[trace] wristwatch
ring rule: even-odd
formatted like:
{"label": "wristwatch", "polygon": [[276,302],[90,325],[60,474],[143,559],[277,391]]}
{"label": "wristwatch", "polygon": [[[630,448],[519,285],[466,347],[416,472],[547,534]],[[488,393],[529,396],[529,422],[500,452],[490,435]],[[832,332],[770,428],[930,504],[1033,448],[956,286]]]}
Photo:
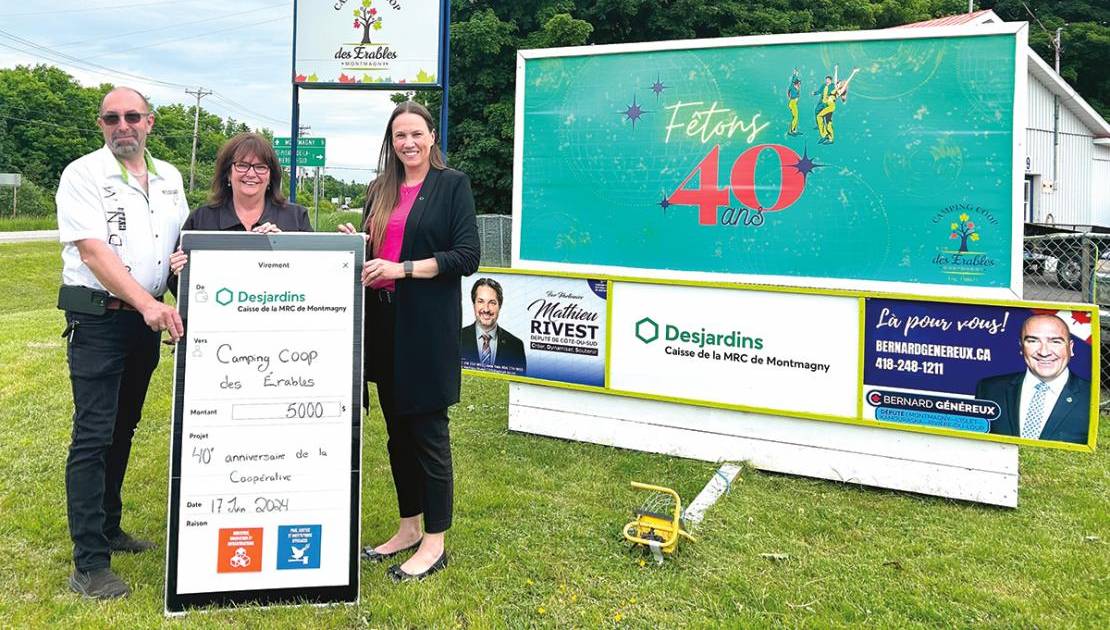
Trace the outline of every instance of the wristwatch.
{"label": "wristwatch", "polygon": [[404,261],[403,264],[404,275],[406,279],[411,279],[413,275],[413,261]]}

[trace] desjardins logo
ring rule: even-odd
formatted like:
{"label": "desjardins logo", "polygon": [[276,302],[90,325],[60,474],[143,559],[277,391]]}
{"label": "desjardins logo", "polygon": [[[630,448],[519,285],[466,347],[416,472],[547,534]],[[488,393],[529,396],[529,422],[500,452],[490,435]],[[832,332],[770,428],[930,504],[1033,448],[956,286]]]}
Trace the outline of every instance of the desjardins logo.
{"label": "desjardins logo", "polygon": [[638,339],[645,344],[650,344],[661,338],[660,333],[662,328],[662,338],[666,341],[675,341],[686,344],[690,344],[700,348],[708,346],[722,346],[732,348],[746,348],[761,350],[764,346],[764,339],[743,334],[740,330],[732,330],[725,332],[718,332],[710,331],[703,327],[698,330],[687,330],[672,324],[666,324],[662,326],[650,317],[643,317],[635,323],[635,334]]}
{"label": "desjardins logo", "polygon": [[647,316],[636,323],[636,337],[646,344],[648,344],[658,339],[659,334],[659,329],[657,323]]}
{"label": "desjardins logo", "polygon": [[234,302],[245,304],[297,303],[306,302],[306,296],[302,293],[295,293],[291,291],[278,292],[254,292],[242,290],[233,290],[225,286],[216,291],[215,301],[222,306],[226,306]]}

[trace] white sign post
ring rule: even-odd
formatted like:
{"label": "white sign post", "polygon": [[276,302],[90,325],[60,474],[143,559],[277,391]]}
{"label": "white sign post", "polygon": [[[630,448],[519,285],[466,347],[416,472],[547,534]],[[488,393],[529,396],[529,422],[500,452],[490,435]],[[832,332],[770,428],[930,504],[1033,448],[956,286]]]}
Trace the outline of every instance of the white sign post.
{"label": "white sign post", "polygon": [[176,349],[165,611],[172,614],[195,606],[303,602],[357,602],[360,475],[362,289],[359,280],[364,247],[360,236],[289,234],[269,236],[245,234],[185,233],[182,246],[191,258],[180,279],[179,305],[187,333]]}

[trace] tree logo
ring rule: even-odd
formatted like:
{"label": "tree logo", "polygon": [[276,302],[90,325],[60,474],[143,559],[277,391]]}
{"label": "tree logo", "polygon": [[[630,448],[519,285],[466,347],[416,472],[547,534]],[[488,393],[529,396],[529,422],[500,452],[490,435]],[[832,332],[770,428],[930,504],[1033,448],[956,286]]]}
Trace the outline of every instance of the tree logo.
{"label": "tree logo", "polygon": [[963,213],[958,217],[960,221],[951,223],[951,233],[949,238],[953,240],[959,238],[960,242],[958,253],[964,253],[968,252],[968,241],[970,240],[974,242],[979,241],[980,237],[975,223],[971,221],[967,213]]}
{"label": "tree logo", "polygon": [[999,220],[991,210],[973,204],[959,203],[950,205],[937,212],[932,220],[939,238],[944,238],[945,242],[937,248],[937,253],[931,261],[943,272],[960,281],[967,281],[990,271],[998,271],[998,259],[989,246],[984,247],[982,239],[985,228],[999,225]]}
{"label": "tree logo", "polygon": [[361,44],[371,44],[370,30],[380,30],[382,27],[382,17],[378,15],[377,9],[372,7],[372,0],[362,0],[360,8],[356,8],[353,12],[354,18],[353,29],[362,29],[362,37]]}

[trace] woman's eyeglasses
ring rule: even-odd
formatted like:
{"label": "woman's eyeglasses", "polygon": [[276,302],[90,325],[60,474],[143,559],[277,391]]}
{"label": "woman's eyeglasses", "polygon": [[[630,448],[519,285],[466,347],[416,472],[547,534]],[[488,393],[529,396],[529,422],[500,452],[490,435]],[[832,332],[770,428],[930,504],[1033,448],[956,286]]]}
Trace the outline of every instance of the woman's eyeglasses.
{"label": "woman's eyeglasses", "polygon": [[253,164],[246,162],[237,162],[232,163],[234,170],[239,173],[246,173],[253,168],[255,172],[260,175],[264,175],[268,173],[270,169],[269,165],[262,163],[257,163]]}
{"label": "woman's eyeglasses", "polygon": [[[128,124],[137,124],[142,120],[149,115],[148,113],[128,112],[122,115],[122,117]],[[106,125],[111,126],[118,125],[121,119],[121,115],[117,113],[108,113],[100,116],[100,118]]]}

